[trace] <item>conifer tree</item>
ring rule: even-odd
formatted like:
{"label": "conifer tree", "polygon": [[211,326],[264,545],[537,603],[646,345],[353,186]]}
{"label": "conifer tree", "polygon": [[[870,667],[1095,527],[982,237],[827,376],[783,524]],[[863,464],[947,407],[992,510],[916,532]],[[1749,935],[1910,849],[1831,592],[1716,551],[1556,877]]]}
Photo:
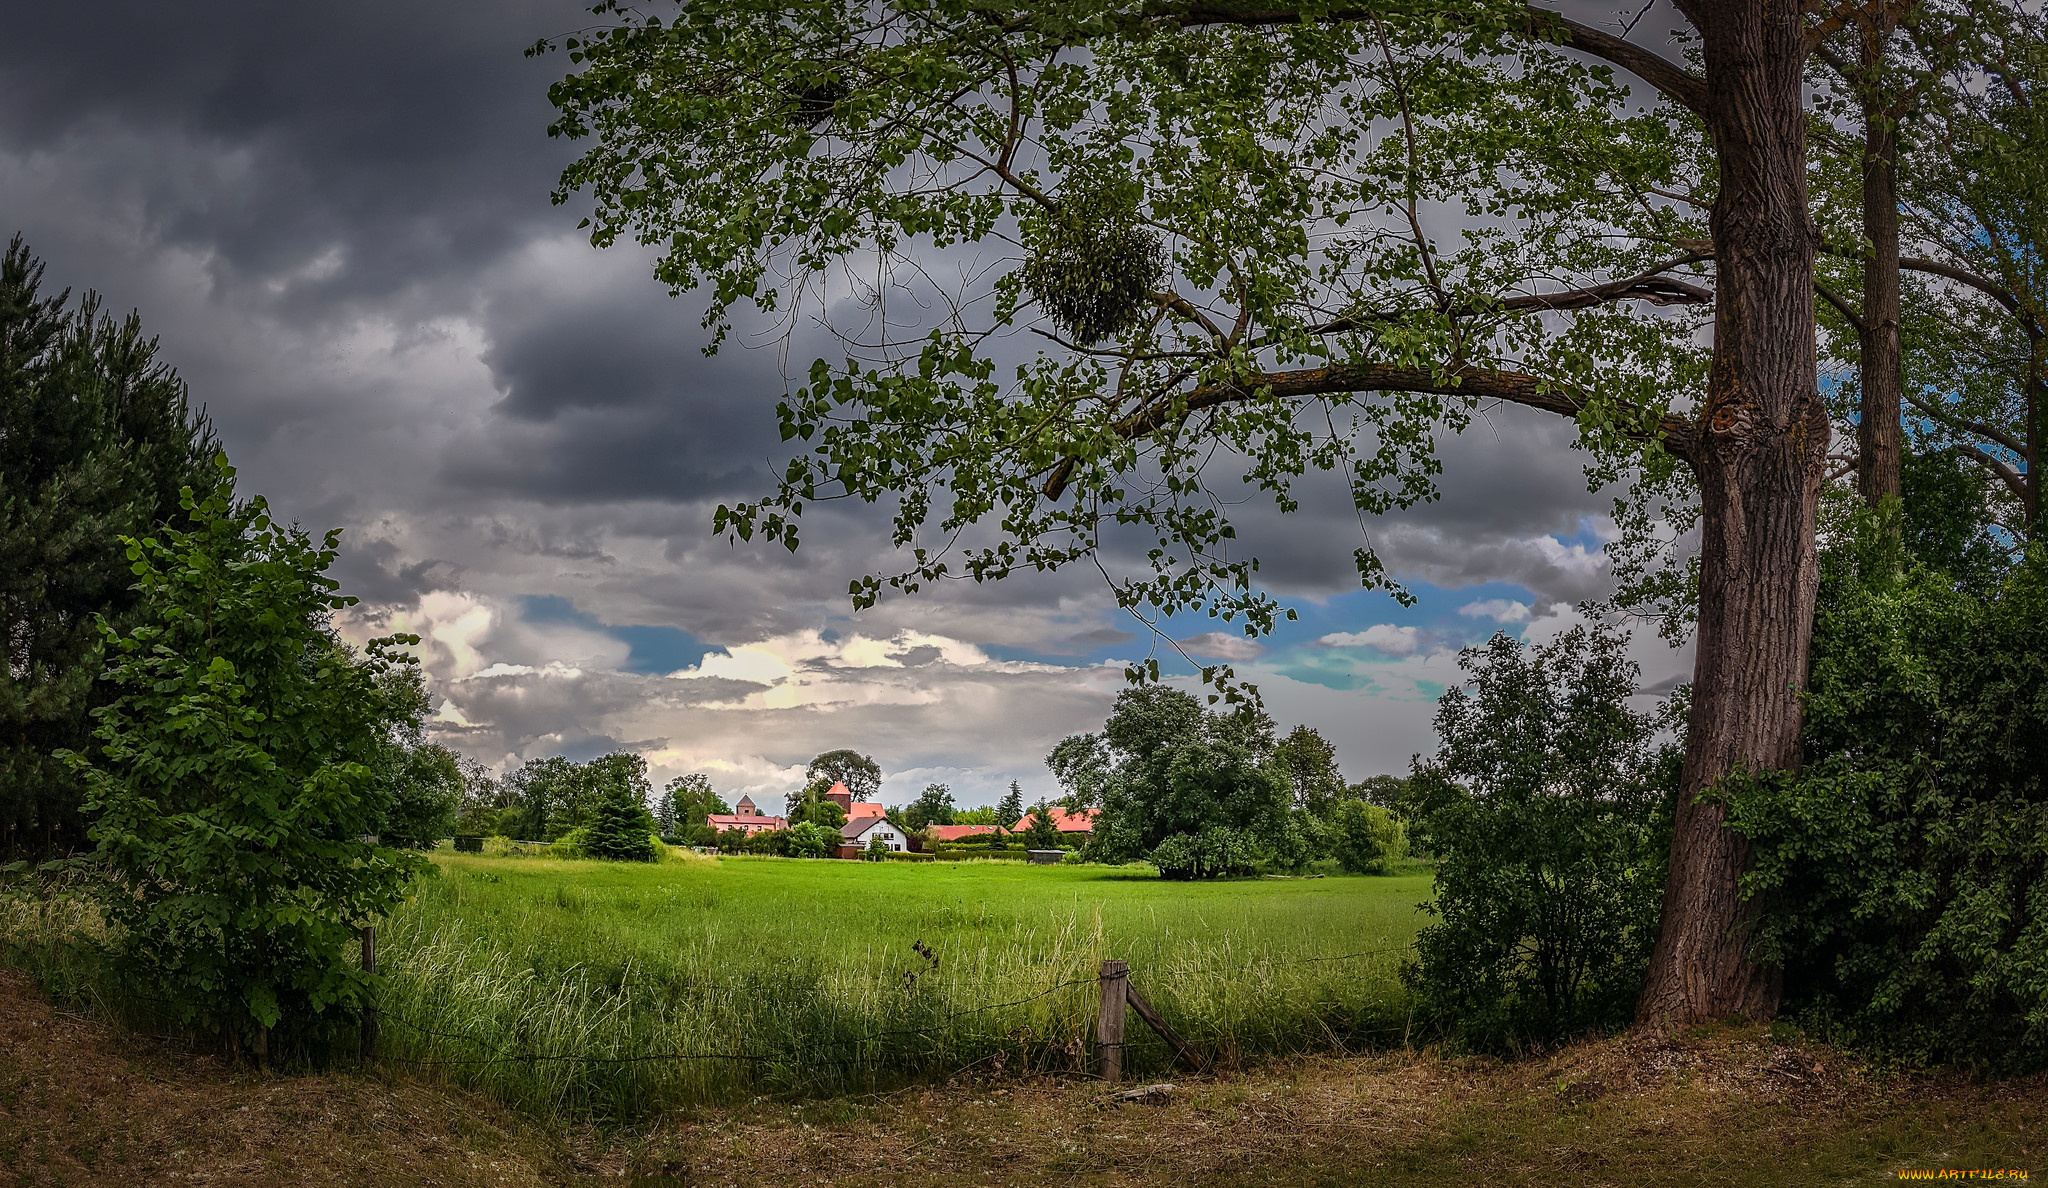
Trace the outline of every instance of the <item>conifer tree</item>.
{"label": "conifer tree", "polygon": [[598,784],[586,828],[588,832],[584,848],[592,857],[630,861],[651,861],[656,857],[651,837],[656,825],[630,780],[606,780]]}
{"label": "conifer tree", "polygon": [[119,630],[132,625],[136,600],[122,536],[146,537],[160,522],[185,523],[179,489],[208,490],[216,477],[208,461],[217,450],[207,418],[191,409],[183,381],[156,358],[157,340],[145,338],[135,314],[119,322],[103,312],[99,296],[90,293],[67,310],[69,291],[47,296],[40,291],[44,268],[16,235],[0,258],[0,649],[0,851],[60,851],[84,841],[80,781],[52,755],[87,745],[91,711],[107,694],[97,684],[103,665],[96,619],[103,614]]}

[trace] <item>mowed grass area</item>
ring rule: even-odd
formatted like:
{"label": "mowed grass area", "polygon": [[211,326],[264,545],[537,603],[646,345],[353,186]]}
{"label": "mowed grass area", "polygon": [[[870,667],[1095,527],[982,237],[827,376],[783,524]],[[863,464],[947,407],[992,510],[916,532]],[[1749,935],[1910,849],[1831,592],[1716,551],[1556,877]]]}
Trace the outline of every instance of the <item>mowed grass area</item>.
{"label": "mowed grass area", "polygon": [[[1408,1010],[1395,973],[1419,925],[1429,874],[1174,884],[1144,869],[983,863],[883,864],[734,857],[640,865],[437,854],[439,871],[379,932],[381,964],[390,977],[380,1050],[392,1060],[540,1113],[624,1120],[673,1106],[742,1100],[763,1093],[829,1096],[969,1070],[1058,1072],[1086,1068],[1098,965],[1105,957],[1129,961],[1134,982],[1204,1056],[1226,1068],[1253,1057],[1400,1044]],[[1127,1062],[1140,1074],[1165,1068],[1169,1053],[1134,1020]]]}

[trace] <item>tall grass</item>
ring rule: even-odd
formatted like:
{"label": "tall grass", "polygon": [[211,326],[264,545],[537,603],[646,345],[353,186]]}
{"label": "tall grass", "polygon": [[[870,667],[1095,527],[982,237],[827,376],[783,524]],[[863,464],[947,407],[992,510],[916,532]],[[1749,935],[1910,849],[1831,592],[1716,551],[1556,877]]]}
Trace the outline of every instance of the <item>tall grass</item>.
{"label": "tall grass", "polygon": [[[1135,982],[1197,1050],[1215,1061],[1399,1039],[1407,1005],[1393,972],[1419,923],[1413,907],[1427,892],[1426,876],[1185,884],[1104,868],[838,863],[746,858],[657,866],[440,856],[441,878],[427,881],[379,933],[388,984],[383,1054],[537,1112],[626,1119],[654,1109],[761,1093],[836,1094],[969,1070],[1084,1068],[1100,960],[1129,960]],[[1127,1064],[1143,1073],[1164,1067],[1167,1050],[1135,1026]]]}

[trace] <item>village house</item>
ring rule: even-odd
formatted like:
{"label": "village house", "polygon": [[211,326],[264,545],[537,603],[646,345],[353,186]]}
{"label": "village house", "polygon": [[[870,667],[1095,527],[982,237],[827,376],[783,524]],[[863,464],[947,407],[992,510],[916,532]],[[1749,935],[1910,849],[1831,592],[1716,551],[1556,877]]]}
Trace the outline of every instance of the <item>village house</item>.
{"label": "village house", "polygon": [[878,840],[892,852],[908,852],[910,847],[907,834],[884,816],[876,814],[850,818],[840,830],[839,856],[843,858],[857,857]]}
{"label": "village house", "polygon": [[761,815],[751,798],[743,796],[732,814],[709,814],[705,822],[715,833],[737,828],[749,836],[758,833],[779,831],[788,828],[786,817]]}

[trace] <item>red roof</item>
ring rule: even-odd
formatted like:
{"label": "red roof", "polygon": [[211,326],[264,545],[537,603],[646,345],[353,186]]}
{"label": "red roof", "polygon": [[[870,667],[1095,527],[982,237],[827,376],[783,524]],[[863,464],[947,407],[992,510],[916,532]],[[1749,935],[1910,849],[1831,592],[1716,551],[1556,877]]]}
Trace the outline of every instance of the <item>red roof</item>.
{"label": "red roof", "polygon": [[849,819],[869,816],[881,817],[886,815],[886,809],[880,803],[864,802],[853,802],[847,811]]}
{"label": "red roof", "polygon": [[715,831],[731,828],[748,828],[755,831],[774,831],[788,828],[784,817],[769,817],[757,815],[730,815],[712,814],[707,816],[707,824]]}
{"label": "red roof", "polygon": [[934,841],[955,841],[964,837],[998,832],[998,825],[934,825],[928,827],[927,831]]}
{"label": "red roof", "polygon": [[[1052,806],[1049,810],[1055,830],[1062,833],[1092,833],[1093,822],[1101,809],[1089,808],[1075,812]],[[1013,831],[1021,832],[1029,828],[1035,814],[1027,813],[1013,826]]]}
{"label": "red roof", "polygon": [[886,818],[879,815],[865,815],[849,819],[840,829],[842,839],[850,840],[857,839],[870,830],[887,823]]}

